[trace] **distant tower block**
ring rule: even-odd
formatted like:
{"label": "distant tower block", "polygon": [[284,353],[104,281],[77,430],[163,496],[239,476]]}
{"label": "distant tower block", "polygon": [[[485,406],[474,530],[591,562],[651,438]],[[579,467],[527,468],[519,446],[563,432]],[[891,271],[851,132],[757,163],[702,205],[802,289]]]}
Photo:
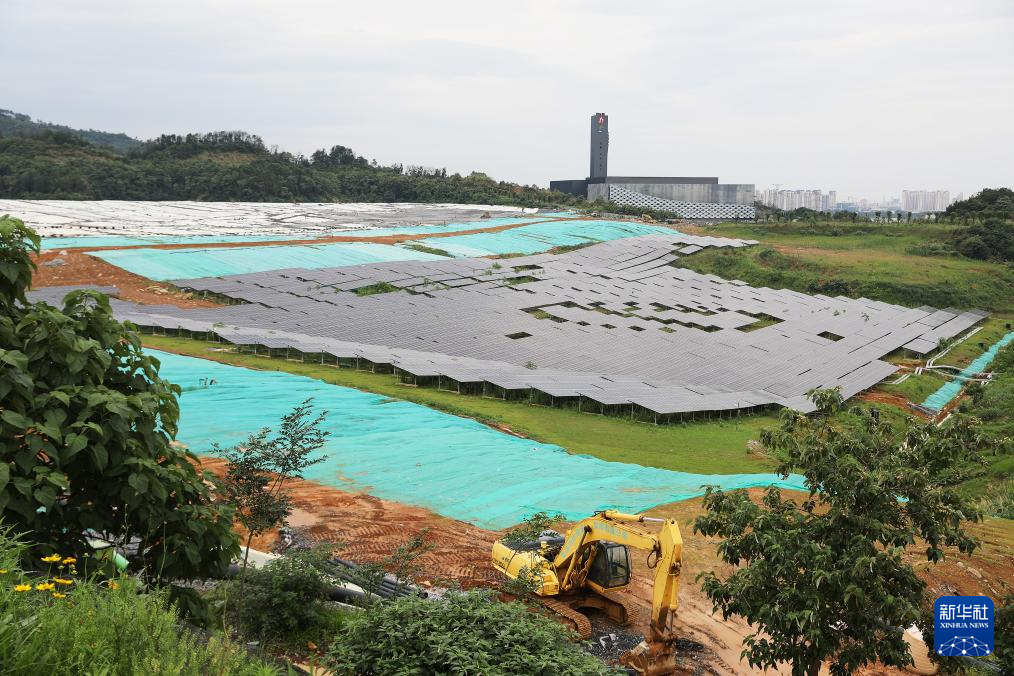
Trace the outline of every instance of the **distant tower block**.
{"label": "distant tower block", "polygon": [[595,113],[591,118],[590,149],[590,178],[603,178],[607,176],[607,165],[609,138],[608,125],[608,116],[603,113]]}

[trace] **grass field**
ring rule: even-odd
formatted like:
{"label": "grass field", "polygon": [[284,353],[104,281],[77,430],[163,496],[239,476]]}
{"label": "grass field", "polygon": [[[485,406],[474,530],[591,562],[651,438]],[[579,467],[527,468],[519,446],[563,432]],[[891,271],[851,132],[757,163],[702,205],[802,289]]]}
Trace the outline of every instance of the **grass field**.
{"label": "grass field", "polygon": [[980,356],[988,347],[994,344],[1013,329],[1008,327],[1014,326],[1014,317],[1001,315],[989,317],[982,325],[982,330],[978,331],[969,339],[955,345],[942,357],[934,363],[941,365],[951,365],[961,367],[966,367],[976,358]]}
{"label": "grass field", "polygon": [[747,441],[758,438],[761,430],[776,424],[777,416],[755,414],[732,420],[689,423],[682,425],[657,426],[625,419],[465,395],[429,388],[418,388],[402,384],[397,376],[221,351],[222,344],[172,337],[143,336],[145,346],[245,367],[286,372],[413,402],[453,414],[475,419],[488,424],[505,425],[515,432],[537,441],[559,445],[571,452],[591,455],[605,460],[625,462],[692,473],[715,474],[768,472],[775,466],[773,461],[747,454]]}
{"label": "grass field", "polygon": [[886,392],[903,396],[913,403],[920,404],[931,394],[949,381],[945,377],[931,373],[925,373],[917,375],[912,375],[900,384],[894,385],[880,385],[878,389]]}
{"label": "grass field", "polygon": [[761,245],[747,250],[720,250],[706,251],[681,259],[680,264],[695,271],[740,279],[754,285],[793,289],[800,292],[870,298],[910,306],[929,304],[937,307],[978,308],[1006,314],[1014,313],[1014,268],[1002,264],[969,259],[954,255],[925,255],[926,250],[948,251],[946,241],[954,226],[795,223],[766,225],[730,224],[706,228],[707,234],[760,240]]}

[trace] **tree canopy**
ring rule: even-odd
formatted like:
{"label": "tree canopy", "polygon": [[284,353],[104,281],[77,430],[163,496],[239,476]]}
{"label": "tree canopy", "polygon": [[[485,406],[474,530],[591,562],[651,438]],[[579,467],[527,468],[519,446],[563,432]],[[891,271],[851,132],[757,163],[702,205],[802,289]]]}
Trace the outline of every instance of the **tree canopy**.
{"label": "tree canopy", "polygon": [[947,207],[943,215],[952,220],[963,218],[985,219],[990,217],[1008,220],[1014,220],[1014,190],[1002,187],[993,189],[984,189],[968,199],[957,201]]}
{"label": "tree canopy", "polygon": [[313,152],[309,158],[267,148],[259,136],[240,131],[224,131],[202,134],[162,135],[123,154],[88,143],[79,135],[58,129],[43,128],[30,135],[0,135],[0,198],[31,199],[80,199],[305,202],[325,201],[444,202],[538,206],[575,204],[584,201],[574,196],[492,179],[482,173],[448,175],[446,169],[397,164],[383,166],[339,145]]}
{"label": "tree canopy", "polygon": [[118,152],[124,153],[133,148],[141,145],[141,141],[122,133],[113,133],[90,129],[86,130],[72,128],[67,126],[34,120],[29,116],[9,110],[0,109],[0,136],[35,136],[56,133],[75,137],[89,143],[110,148]]}
{"label": "tree canopy", "polygon": [[953,238],[953,248],[963,255],[971,258],[983,260],[1014,261],[1014,223],[993,217],[987,219],[981,223],[973,224],[954,233]]}
{"label": "tree canopy", "polygon": [[772,486],[757,505],[745,491],[725,492],[709,490],[704,501],[707,512],[695,521],[695,531],[722,538],[718,555],[737,569],[725,578],[713,572],[702,574],[703,589],[723,616],[740,615],[759,630],[744,641],[744,656],[753,667],[766,668],[790,661],[794,676],[816,675],[823,661],[830,661],[831,674],[844,675],[872,661],[901,667],[912,660],[902,632],[921,618],[925,586],[902,556],[905,548],[922,540],[926,559],[936,563],[949,545],[969,554],[978,543],[961,528],[964,522],[978,519],[978,513],[953,487],[981,441],[970,420],[956,415],[944,426],[912,422],[908,429],[896,430],[873,411],[858,409],[842,411],[842,399],[836,389],[813,393],[820,412],[812,418],[786,410],[779,428],[763,432],[763,444],[784,459],[777,471],[785,475],[793,471],[802,473],[810,494],[802,500],[788,498]]}
{"label": "tree canopy", "polygon": [[143,352],[139,335],[113,318],[107,296],[91,291],[74,291],[65,298],[63,309],[25,299],[34,266],[29,254],[39,250],[39,237],[19,220],[0,216],[0,454],[0,520],[28,536],[43,552],[82,555],[91,550],[85,539],[90,533],[131,549],[130,564],[156,580],[201,577],[223,573],[238,550],[230,508],[211,503],[207,475],[196,470],[193,455],[172,442],[177,430],[179,388],[159,377],[159,360]]}

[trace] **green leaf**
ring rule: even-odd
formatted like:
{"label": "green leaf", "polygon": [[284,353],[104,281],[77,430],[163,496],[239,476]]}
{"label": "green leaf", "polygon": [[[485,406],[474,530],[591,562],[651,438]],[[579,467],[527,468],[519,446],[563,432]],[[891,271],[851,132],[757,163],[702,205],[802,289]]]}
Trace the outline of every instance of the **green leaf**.
{"label": "green leaf", "polygon": [[24,416],[9,409],[0,413],[0,418],[17,429],[24,430],[31,426],[30,420]]}
{"label": "green leaf", "polygon": [[88,445],[88,439],[85,435],[76,433],[70,433],[65,438],[65,445],[61,453],[61,461],[68,462],[78,453]]}
{"label": "green leaf", "polygon": [[128,476],[128,483],[137,493],[142,494],[146,493],[148,489],[148,479],[146,476],[135,473]]}
{"label": "green leaf", "polygon": [[42,505],[48,508],[52,506],[56,499],[56,490],[51,486],[46,485],[36,488],[33,493],[33,497]]}
{"label": "green leaf", "polygon": [[90,446],[90,449],[96,465],[99,470],[105,469],[108,463],[108,454],[105,448],[104,444],[98,443]]}

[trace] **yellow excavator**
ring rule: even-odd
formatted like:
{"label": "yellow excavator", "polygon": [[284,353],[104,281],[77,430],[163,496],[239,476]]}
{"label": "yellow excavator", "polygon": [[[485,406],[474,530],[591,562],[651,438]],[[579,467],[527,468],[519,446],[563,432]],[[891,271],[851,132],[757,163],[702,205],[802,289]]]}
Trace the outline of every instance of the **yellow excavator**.
{"label": "yellow excavator", "polygon": [[[621,662],[638,674],[657,676],[674,673],[675,667],[674,635],[671,626],[677,606],[682,562],[682,537],[675,520],[654,518],[611,511],[603,511],[578,522],[563,535],[552,531],[544,531],[534,540],[521,542],[509,537],[495,542],[492,551],[493,566],[513,580],[526,575],[536,586],[535,593],[546,607],[556,613],[584,639],[591,635],[591,621],[580,611],[587,608],[602,610],[617,624],[624,625],[632,621],[630,609],[614,592],[629,585],[631,568],[629,548],[648,550],[647,565],[654,570],[653,594],[649,629],[644,641],[621,657]],[[656,533],[647,532],[641,524],[660,524]]]}

